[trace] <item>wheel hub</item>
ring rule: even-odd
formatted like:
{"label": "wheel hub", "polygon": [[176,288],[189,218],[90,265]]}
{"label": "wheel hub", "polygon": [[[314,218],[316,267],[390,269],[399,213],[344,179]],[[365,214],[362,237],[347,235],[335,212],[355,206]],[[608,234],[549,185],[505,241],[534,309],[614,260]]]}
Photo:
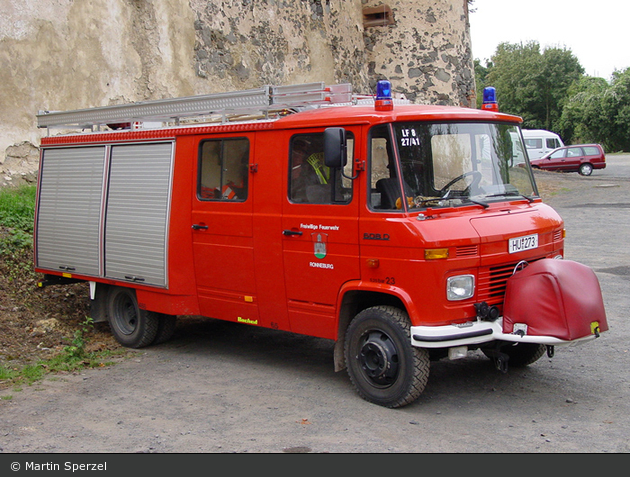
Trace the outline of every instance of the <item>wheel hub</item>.
{"label": "wheel hub", "polygon": [[120,329],[123,334],[128,335],[132,334],[135,330],[137,326],[137,315],[135,307],[132,301],[122,297],[117,304],[117,311],[115,318]]}
{"label": "wheel hub", "polygon": [[395,381],[398,371],[398,353],[394,343],[387,335],[381,332],[370,332],[364,341],[359,354],[359,360],[361,367],[368,378],[376,384],[383,385],[388,385]]}

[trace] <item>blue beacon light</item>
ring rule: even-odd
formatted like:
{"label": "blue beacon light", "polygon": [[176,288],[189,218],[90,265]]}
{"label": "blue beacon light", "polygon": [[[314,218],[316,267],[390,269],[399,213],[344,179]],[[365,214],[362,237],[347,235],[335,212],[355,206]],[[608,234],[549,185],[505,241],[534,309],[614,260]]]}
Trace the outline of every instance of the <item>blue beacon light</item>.
{"label": "blue beacon light", "polygon": [[393,103],[391,87],[391,83],[386,80],[379,80],[377,83],[377,91],[375,101],[375,110],[380,111],[388,111],[393,110]]}
{"label": "blue beacon light", "polygon": [[486,87],[483,91],[483,99],[482,110],[492,111],[497,112],[499,111],[498,104],[496,97],[496,89],[493,87]]}

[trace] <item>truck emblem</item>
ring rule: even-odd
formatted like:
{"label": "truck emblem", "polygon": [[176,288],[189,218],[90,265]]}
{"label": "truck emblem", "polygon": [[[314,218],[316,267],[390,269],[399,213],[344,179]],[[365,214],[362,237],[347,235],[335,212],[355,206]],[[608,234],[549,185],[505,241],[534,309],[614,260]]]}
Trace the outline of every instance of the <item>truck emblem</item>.
{"label": "truck emblem", "polygon": [[317,258],[322,259],[326,256],[327,252],[327,248],[326,244],[328,236],[328,234],[322,233],[312,233],[311,236],[313,241],[314,247],[314,254]]}
{"label": "truck emblem", "polygon": [[386,241],[390,240],[390,235],[388,234],[372,233],[364,233],[363,238],[365,240],[382,240]]}

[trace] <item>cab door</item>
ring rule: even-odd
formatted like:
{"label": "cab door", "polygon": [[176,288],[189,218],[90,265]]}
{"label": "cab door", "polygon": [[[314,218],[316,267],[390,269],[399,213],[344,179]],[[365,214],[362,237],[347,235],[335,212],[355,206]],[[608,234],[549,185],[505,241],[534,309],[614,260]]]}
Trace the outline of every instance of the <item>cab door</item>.
{"label": "cab door", "polygon": [[281,238],[289,319],[292,332],[334,339],[336,335],[337,300],[343,283],[360,278],[358,235],[358,189],[351,177],[355,139],[360,131],[349,128],[347,132],[348,142],[348,163],[343,176],[341,170],[328,169],[323,164],[323,129],[294,132],[289,138],[289,151],[287,191],[283,209]]}
{"label": "cab door", "polygon": [[205,316],[244,323],[257,324],[258,314],[254,268],[252,205],[252,195],[249,166],[250,157],[253,153],[254,135],[248,133],[221,137],[201,137],[197,139],[198,161],[195,176],[196,186],[192,200],[192,236],[196,282],[200,312]]}

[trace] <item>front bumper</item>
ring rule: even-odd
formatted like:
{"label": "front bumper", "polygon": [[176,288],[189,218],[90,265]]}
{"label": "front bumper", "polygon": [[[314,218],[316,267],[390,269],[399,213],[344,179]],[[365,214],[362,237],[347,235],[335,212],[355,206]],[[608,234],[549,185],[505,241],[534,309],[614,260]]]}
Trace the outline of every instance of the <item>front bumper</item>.
{"label": "front bumper", "polygon": [[551,336],[527,335],[525,330],[521,330],[510,333],[503,333],[503,319],[500,318],[493,322],[483,321],[473,321],[458,325],[428,326],[412,326],[410,330],[411,344],[417,347],[434,349],[478,345],[495,341],[504,341],[516,343],[533,343],[554,346],[582,343],[594,339],[597,335],[593,334],[572,340],[564,340]]}

